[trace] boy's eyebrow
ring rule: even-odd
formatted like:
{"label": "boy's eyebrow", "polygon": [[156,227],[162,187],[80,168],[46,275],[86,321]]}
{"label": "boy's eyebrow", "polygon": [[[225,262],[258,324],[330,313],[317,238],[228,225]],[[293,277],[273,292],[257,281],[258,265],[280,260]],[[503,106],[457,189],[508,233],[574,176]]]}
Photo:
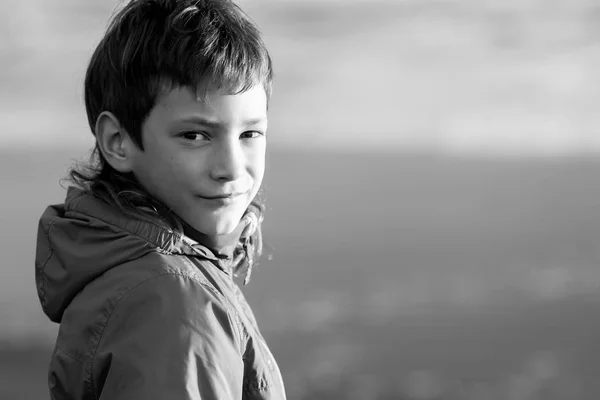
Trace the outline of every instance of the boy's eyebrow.
{"label": "boy's eyebrow", "polygon": [[242,121],[244,125],[255,125],[268,122],[266,117],[260,117],[262,118],[258,118],[250,119]]}
{"label": "boy's eyebrow", "polygon": [[[217,128],[225,124],[218,121],[211,120],[198,116],[191,116],[187,117],[184,117],[177,122],[192,123],[202,125],[213,128]],[[259,118],[255,118],[244,120],[243,119],[242,124],[246,126],[251,125],[255,125],[267,122],[267,117],[260,117]]]}

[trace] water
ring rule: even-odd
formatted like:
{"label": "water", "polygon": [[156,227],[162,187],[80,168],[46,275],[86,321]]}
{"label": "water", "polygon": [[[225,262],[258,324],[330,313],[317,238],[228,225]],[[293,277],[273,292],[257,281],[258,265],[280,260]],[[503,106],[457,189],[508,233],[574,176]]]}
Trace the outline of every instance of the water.
{"label": "water", "polygon": [[[595,398],[600,392],[594,375],[600,365],[596,342],[600,329],[595,317],[599,308],[596,238],[600,232],[600,214],[595,212],[600,199],[599,162],[583,158],[511,160],[446,157],[423,154],[397,154],[300,152],[272,149],[268,159],[266,239],[273,261],[263,260],[245,291],[288,381],[293,398],[347,398],[360,387],[374,387],[371,398],[394,398],[407,393],[455,398],[485,392],[489,398],[516,399],[529,389],[528,399],[543,393],[544,399]],[[41,314],[34,289],[33,264],[36,222],[46,204],[61,201],[63,194],[58,182],[70,160],[85,153],[75,150],[2,153],[3,210],[0,250],[5,258],[0,289],[1,335],[5,344],[0,363],[11,371],[0,374],[3,399],[42,397],[45,383],[45,361],[56,330]],[[26,375],[33,383],[14,389],[14,383],[24,381]]]}

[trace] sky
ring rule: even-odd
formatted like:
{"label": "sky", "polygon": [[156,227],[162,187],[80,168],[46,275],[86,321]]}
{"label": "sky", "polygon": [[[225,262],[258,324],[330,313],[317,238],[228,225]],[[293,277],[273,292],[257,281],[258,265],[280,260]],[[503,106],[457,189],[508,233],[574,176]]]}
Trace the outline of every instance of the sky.
{"label": "sky", "polygon": [[[276,81],[270,112],[269,140],[273,145],[293,148],[391,151],[416,150],[503,155],[555,155],[600,152],[600,85],[597,76],[600,60],[600,31],[591,11],[592,2],[558,0],[548,3],[456,0],[450,1],[353,1],[340,7],[339,2],[278,2],[267,0],[242,0],[241,4],[260,26],[275,63]],[[15,11],[0,17],[0,85],[0,148],[90,146],[93,142],[83,107],[83,75],[90,55],[101,36],[116,1],[110,0],[81,1],[63,0],[53,2],[1,0]]]}

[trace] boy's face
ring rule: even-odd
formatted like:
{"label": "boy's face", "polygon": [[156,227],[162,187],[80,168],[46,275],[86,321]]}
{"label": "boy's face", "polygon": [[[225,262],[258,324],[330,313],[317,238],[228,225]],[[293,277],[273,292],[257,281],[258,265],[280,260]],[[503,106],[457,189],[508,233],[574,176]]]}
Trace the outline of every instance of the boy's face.
{"label": "boy's face", "polygon": [[167,206],[192,227],[207,235],[226,234],[232,232],[238,225],[245,211],[258,192],[263,179],[265,164],[267,117],[267,97],[262,85],[256,85],[252,89],[237,95],[223,95],[216,91],[210,91],[208,101],[198,100],[194,90],[182,86],[160,96],[142,127],[144,150],[136,153],[133,164],[133,173],[148,192]]}

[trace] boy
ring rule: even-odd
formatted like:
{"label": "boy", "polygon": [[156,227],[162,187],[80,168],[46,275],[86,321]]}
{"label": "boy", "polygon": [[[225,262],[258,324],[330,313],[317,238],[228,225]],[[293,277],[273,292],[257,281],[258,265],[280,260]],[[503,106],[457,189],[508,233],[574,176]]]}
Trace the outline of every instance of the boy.
{"label": "boy", "polygon": [[39,298],[46,315],[61,325],[50,365],[49,382],[52,399],[195,399],[199,400],[260,399],[286,399],[281,374],[257,326],[255,318],[233,278],[241,274],[249,278],[254,260],[261,252],[261,226],[263,208],[256,198],[264,175],[268,102],[273,76],[270,57],[255,26],[235,4],[226,0],[131,0],[114,18],[92,57],[85,78],[85,106],[96,145],[91,165],[86,170],[73,170],[65,204],[48,207],[40,220],[36,258],[36,279]]}

